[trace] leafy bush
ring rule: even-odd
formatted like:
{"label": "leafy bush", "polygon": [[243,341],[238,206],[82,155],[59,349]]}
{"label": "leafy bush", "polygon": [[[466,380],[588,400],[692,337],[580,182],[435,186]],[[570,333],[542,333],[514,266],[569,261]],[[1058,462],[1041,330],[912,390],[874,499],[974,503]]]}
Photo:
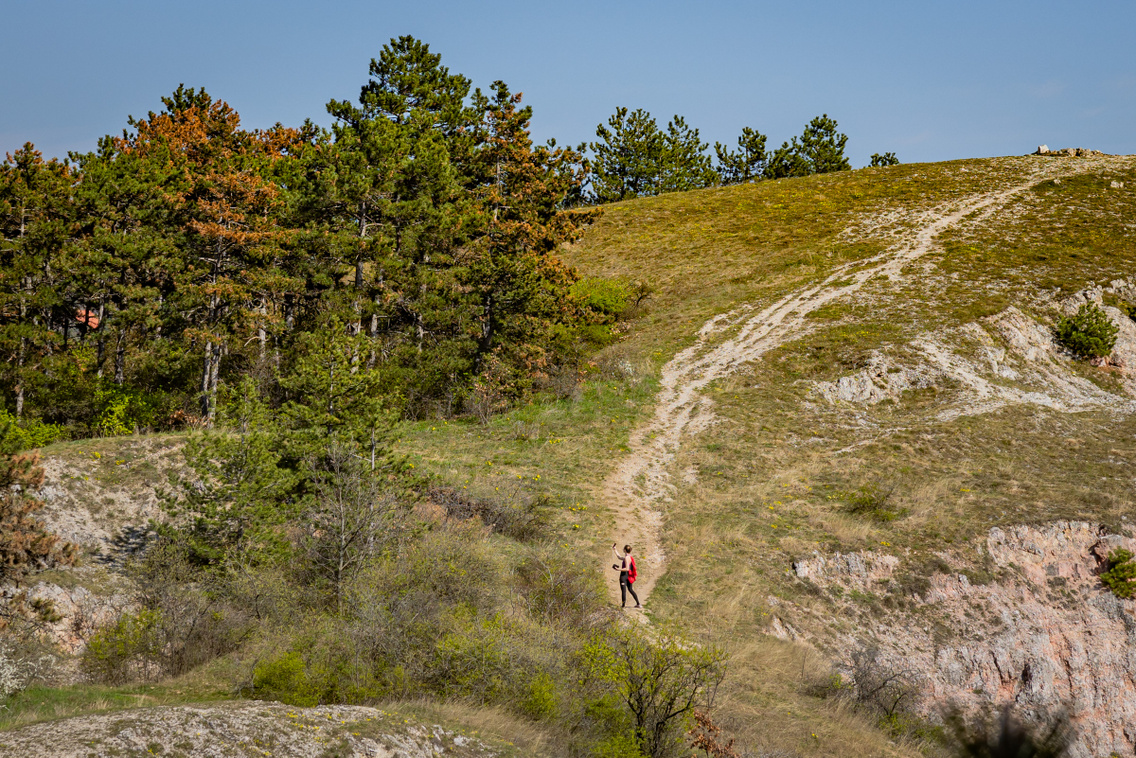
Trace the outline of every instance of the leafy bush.
{"label": "leafy bush", "polygon": [[1081,304],[1076,314],[1071,317],[1060,317],[1056,325],[1055,334],[1058,342],[1077,356],[1087,358],[1098,358],[1110,355],[1115,344],[1119,329],[1099,306],[1091,302]]}
{"label": "leafy bush", "polygon": [[599,278],[583,278],[572,284],[571,296],[584,308],[599,316],[603,323],[613,323],[629,308],[634,292],[630,285],[615,280]]}
{"label": "leafy bush", "polygon": [[845,500],[846,511],[851,514],[868,518],[879,523],[886,523],[906,515],[907,511],[898,507],[892,500],[895,486],[885,488],[876,484],[869,484],[861,487],[857,490],[840,494],[841,499]]}
{"label": "leafy bush", "polygon": [[137,679],[148,680],[161,671],[162,647],[159,634],[160,612],[144,609],[134,613],[123,614],[116,623],[95,633],[88,641],[81,660],[81,669],[90,679],[102,683],[114,685],[123,684]]}
{"label": "leafy bush", "polygon": [[1133,561],[1134,555],[1128,550],[1121,548],[1109,553],[1107,560],[1107,568],[1100,576],[1102,583],[1106,586],[1117,596],[1124,599],[1129,599],[1136,595],[1136,573],[1136,562]]}
{"label": "leafy bush", "polygon": [[322,687],[310,674],[303,658],[298,651],[290,650],[280,655],[257,664],[254,669],[253,680],[253,695],[260,699],[275,700],[299,707],[311,707],[319,704]]}
{"label": "leafy bush", "polygon": [[120,436],[134,433],[136,430],[154,426],[156,413],[150,400],[142,391],[128,387],[104,383],[97,388],[95,395],[95,405],[98,414],[94,424],[96,432],[104,436]]}
{"label": "leafy bush", "polygon": [[695,709],[706,710],[725,674],[725,656],[721,650],[690,644],[684,640],[663,634],[654,639],[634,627],[609,632],[588,644],[583,651],[584,667],[590,680],[606,689],[612,699],[623,706],[638,749],[646,758],[667,758],[678,754],[687,724]]}
{"label": "leafy bush", "polygon": [[876,153],[871,156],[870,163],[870,167],[882,167],[898,165],[900,163],[894,152],[886,152],[882,154]]}
{"label": "leafy bush", "polygon": [[0,410],[0,427],[7,427],[12,441],[21,450],[27,450],[44,447],[55,442],[68,439],[70,435],[65,427],[55,424],[49,424],[37,419],[24,419],[18,420],[6,410]]}

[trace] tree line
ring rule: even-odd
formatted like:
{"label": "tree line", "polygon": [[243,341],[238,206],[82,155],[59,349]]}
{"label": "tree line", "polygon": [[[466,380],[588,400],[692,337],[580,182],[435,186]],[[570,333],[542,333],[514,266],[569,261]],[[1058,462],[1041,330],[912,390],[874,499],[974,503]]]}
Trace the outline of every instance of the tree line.
{"label": "tree line", "polygon": [[534,385],[567,365],[579,328],[595,319],[572,289],[579,276],[556,256],[559,245],[574,240],[598,212],[565,203],[585,181],[582,156],[574,150],[532,143],[528,129],[532,111],[500,80],[484,92],[446,68],[424,42],[404,36],[383,47],[356,102],[331,100],[326,107],[336,121],[328,131],[307,122],[298,128],[244,129],[236,110],[202,90],[179,87],[158,111],[130,120],[121,135],[106,135],[94,152],[48,161],[28,143],[0,166],[0,383],[8,410],[49,423],[87,425],[92,432],[153,425],[173,416],[207,424],[216,416],[218,388],[241,377],[255,377],[259,388],[278,403],[288,400],[288,376],[314,347],[341,338],[350,340],[348,375],[368,374],[399,413],[459,411],[478,381],[505,393]]}
{"label": "tree line", "polygon": [[[701,142],[698,129],[690,127],[678,114],[662,129],[647,110],[619,107],[606,123],[597,126],[597,140],[580,146],[579,151],[586,153],[589,172],[588,201],[602,203],[672,192],[848,170],[852,167],[844,152],[848,137],[838,131],[838,123],[826,114],[810,120],[799,138],[795,136],[773,151],[767,149],[768,136],[750,127],[744,127],[735,148],[716,142],[713,150],[717,163],[708,151],[708,144]],[[891,166],[899,163],[894,153],[872,154],[870,166]]]}
{"label": "tree line", "polygon": [[801,136],[768,153],[765,135],[746,127],[735,150],[716,143],[717,166],[694,128],[677,116],[661,130],[649,113],[619,108],[593,142],[574,149],[534,144],[528,132],[532,111],[500,80],[484,92],[444,66],[424,42],[403,36],[383,46],[356,101],[329,101],[333,125],[244,129],[236,109],[202,90],[182,86],[162,101],[163,109],[129,121],[120,135],[106,135],[93,152],[48,161],[29,143],[0,163],[0,385],[5,415],[48,426],[31,434],[40,440],[67,426],[80,436],[214,421],[220,388],[248,377],[275,407],[283,407],[302,382],[294,377],[318,344],[350,340],[348,374],[381,391],[389,408],[406,417],[498,408],[511,398],[576,371],[582,351],[604,341],[603,325],[614,319],[610,301],[631,297],[627,284],[582,280],[556,253],[599,214],[596,204],[664,192],[847,169],[846,138],[827,115],[812,120]]}

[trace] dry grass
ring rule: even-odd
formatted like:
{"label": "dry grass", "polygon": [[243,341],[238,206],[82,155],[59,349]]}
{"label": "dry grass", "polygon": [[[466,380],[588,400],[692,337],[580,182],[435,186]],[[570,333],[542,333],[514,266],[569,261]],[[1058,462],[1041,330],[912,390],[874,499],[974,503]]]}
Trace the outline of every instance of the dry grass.
{"label": "dry grass", "polygon": [[422,700],[388,702],[381,705],[384,710],[426,723],[440,723],[451,729],[456,728],[466,735],[483,739],[488,738],[512,748],[521,756],[546,756],[553,758],[564,755],[563,743],[557,743],[557,735],[535,723],[518,717],[498,708],[473,706],[459,702],[443,702],[422,699]]}

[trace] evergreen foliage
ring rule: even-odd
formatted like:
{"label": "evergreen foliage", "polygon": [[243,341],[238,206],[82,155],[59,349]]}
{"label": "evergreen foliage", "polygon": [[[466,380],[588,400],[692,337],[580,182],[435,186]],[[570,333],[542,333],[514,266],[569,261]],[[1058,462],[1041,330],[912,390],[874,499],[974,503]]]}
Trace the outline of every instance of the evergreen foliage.
{"label": "evergreen foliage", "polygon": [[[141,428],[216,422],[222,389],[254,376],[259,394],[275,409],[295,395],[313,339],[331,338],[333,325],[354,342],[351,372],[365,367],[365,390],[388,409],[406,415],[468,411],[477,380],[490,367],[507,379],[506,402],[565,362],[563,333],[589,321],[568,292],[577,275],[556,257],[560,244],[574,240],[598,211],[565,209],[584,181],[583,157],[576,151],[533,144],[528,132],[532,112],[500,81],[485,95],[412,36],[385,44],[355,102],[331,100],[326,107],[335,120],[329,132],[313,126],[246,130],[235,109],[202,90],[181,86],[162,101],[162,110],[127,120],[129,128],[67,164],[45,160],[30,144],[0,163],[0,391],[13,415],[74,427],[77,435],[126,433]],[[697,145],[697,132],[673,123],[670,142]]]}
{"label": "evergreen foliage", "polygon": [[804,130],[800,138],[794,137],[776,150],[770,158],[765,172],[767,178],[797,177],[851,169],[850,163],[843,153],[848,137],[837,131],[837,122],[825,114],[811,120]]}
{"label": "evergreen foliage", "polygon": [[1059,317],[1055,330],[1057,341],[1080,358],[1100,358],[1110,355],[1115,345],[1119,328],[1096,303],[1086,302],[1080,306],[1075,315],[1071,317]]}
{"label": "evergreen foliage", "polygon": [[732,151],[720,143],[715,143],[715,150],[719,164],[717,169],[723,184],[728,185],[744,183],[760,180],[764,176],[769,158],[766,149],[767,136],[749,127],[744,127],[741,135],[738,139],[738,151]]}
{"label": "evergreen foliage", "polygon": [[629,112],[627,107],[619,107],[605,125],[597,125],[596,136],[600,139],[587,145],[594,156],[590,159],[592,200],[602,203],[712,186],[718,183],[718,176],[706,151],[707,145],[700,140],[698,130],[690,127],[678,114],[669,122],[665,131],[661,130],[651,114],[641,109]]}
{"label": "evergreen foliage", "polygon": [[69,565],[75,562],[76,546],[61,541],[59,537],[47,531],[43,522],[33,515],[45,505],[28,491],[43,484],[43,470],[39,463],[39,453],[34,451],[29,453],[20,451],[20,434],[14,423],[7,421],[0,424],[0,582],[19,582],[31,571],[59,564]]}
{"label": "evergreen foliage", "polygon": [[1101,582],[1106,586],[1117,596],[1124,599],[1131,599],[1136,593],[1136,564],[1133,560],[1135,556],[1128,550],[1121,548],[1109,553],[1107,560],[1107,569],[1100,574]]}
{"label": "evergreen foliage", "polygon": [[869,165],[872,167],[882,167],[898,165],[900,162],[894,152],[886,152],[882,154],[878,153],[872,154]]}

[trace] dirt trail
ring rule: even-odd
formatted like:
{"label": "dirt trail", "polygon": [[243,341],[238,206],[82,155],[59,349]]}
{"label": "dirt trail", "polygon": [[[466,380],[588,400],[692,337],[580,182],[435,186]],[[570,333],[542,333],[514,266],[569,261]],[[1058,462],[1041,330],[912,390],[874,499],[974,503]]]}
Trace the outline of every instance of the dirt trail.
{"label": "dirt trail", "polygon": [[[644,604],[667,566],[660,538],[667,503],[673,500],[670,466],[683,440],[708,428],[713,422],[712,401],[701,393],[711,383],[725,377],[788,340],[798,338],[811,331],[806,315],[830,302],[856,293],[866,282],[881,275],[898,282],[906,266],[931,251],[937,236],[978,212],[991,213],[1014,196],[1044,181],[1098,168],[1098,160],[1052,161],[1034,167],[1026,182],[1001,191],[974,195],[926,210],[905,214],[890,213],[886,221],[875,225],[874,234],[889,233],[897,242],[879,255],[839,266],[823,281],[792,292],[757,312],[750,304],[712,318],[700,329],[695,344],[681,351],[663,367],[654,418],[631,434],[628,453],[604,482],[600,498],[614,511],[617,542],[633,544],[640,578],[635,587]],[[614,570],[608,576],[609,591],[618,599],[619,589]]]}

